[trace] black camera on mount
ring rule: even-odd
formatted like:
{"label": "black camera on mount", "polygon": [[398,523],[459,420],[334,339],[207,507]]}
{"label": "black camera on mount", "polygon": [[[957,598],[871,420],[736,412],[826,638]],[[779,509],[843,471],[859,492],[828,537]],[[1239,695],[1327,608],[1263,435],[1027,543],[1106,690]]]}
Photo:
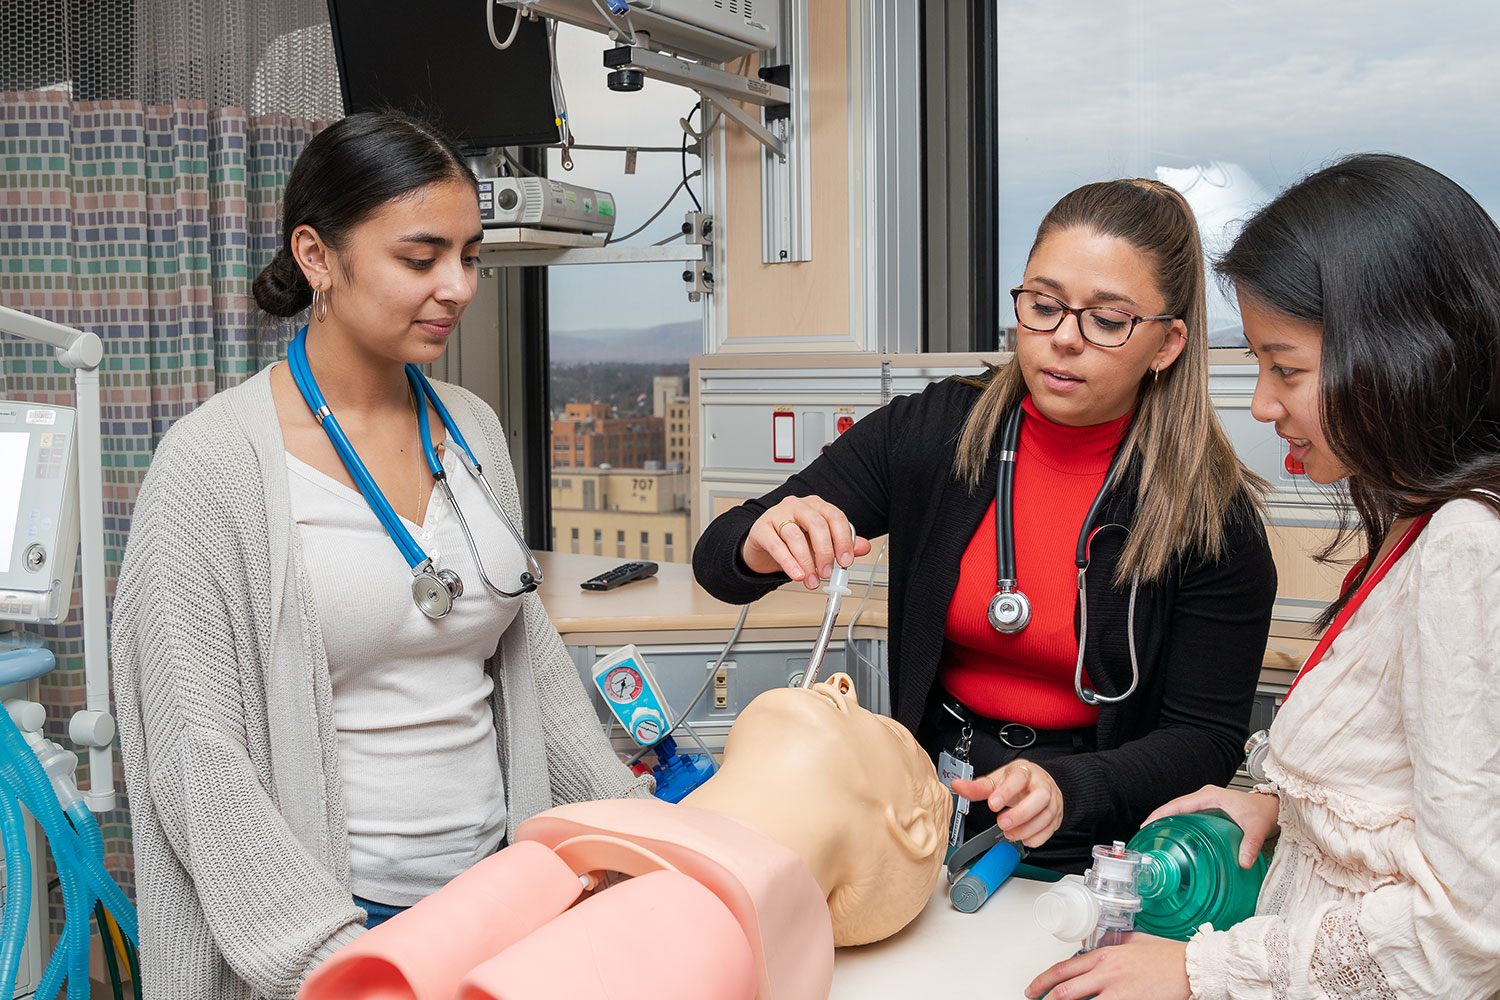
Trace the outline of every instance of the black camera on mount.
{"label": "black camera on mount", "polygon": [[620,92],[637,92],[643,88],[645,76],[641,71],[632,69],[613,71],[607,74],[607,86],[611,91]]}
{"label": "black camera on mount", "polygon": [[613,92],[637,92],[643,88],[645,78],[643,73],[639,70],[627,68],[618,68],[629,63],[631,55],[631,46],[625,45],[606,50],[603,54],[603,66],[612,71],[607,74],[607,86]]}

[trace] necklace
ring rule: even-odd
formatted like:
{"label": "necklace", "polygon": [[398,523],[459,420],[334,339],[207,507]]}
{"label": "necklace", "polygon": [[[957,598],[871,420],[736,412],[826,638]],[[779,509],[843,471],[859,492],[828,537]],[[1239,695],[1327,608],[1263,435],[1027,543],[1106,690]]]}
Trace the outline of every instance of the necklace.
{"label": "necklace", "polygon": [[[413,522],[420,526],[423,522],[423,474],[425,470],[423,463],[419,460],[416,488],[416,503]],[[418,454],[423,451],[421,439],[420,416],[416,396],[409,383],[408,391],[413,413],[417,420]]]}

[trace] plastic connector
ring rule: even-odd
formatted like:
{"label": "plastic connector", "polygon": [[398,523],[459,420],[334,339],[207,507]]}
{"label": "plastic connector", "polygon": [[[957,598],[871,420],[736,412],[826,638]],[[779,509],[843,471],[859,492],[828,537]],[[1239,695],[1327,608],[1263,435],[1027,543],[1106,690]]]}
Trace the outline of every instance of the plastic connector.
{"label": "plastic connector", "polygon": [[712,758],[705,754],[678,754],[675,742],[671,737],[665,737],[654,746],[658,762],[652,769],[656,782],[655,798],[671,803],[679,802],[711,776],[718,769]]}
{"label": "plastic connector", "polygon": [[107,712],[84,710],[75,713],[69,723],[69,738],[77,745],[83,747],[98,747],[109,746],[115,737],[116,727],[114,718]]}
{"label": "plastic connector", "polygon": [[4,701],[4,707],[17,727],[23,734],[39,732],[44,727],[46,715],[45,708],[38,703],[18,698]]}

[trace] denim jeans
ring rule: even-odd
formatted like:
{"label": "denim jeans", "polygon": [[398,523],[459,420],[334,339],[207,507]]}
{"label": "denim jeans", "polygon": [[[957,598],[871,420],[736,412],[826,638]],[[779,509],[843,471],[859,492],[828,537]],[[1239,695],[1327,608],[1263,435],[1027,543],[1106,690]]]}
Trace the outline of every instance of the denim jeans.
{"label": "denim jeans", "polygon": [[367,912],[366,929],[372,929],[392,917],[408,908],[404,906],[395,906],[371,901],[355,895],[352,899],[356,905]]}

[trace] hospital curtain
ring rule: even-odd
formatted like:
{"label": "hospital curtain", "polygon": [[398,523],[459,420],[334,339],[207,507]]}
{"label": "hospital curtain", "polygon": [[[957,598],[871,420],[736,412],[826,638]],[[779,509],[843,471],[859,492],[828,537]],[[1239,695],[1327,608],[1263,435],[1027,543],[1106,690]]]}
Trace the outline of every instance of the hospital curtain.
{"label": "hospital curtain", "polygon": [[[282,354],[290,323],[269,327],[255,311],[250,284],[278,245],[280,196],[295,158],[323,123],[276,114],[250,114],[185,98],[157,106],[131,100],[75,101],[63,90],[0,93],[0,304],[100,334],[105,346],[103,369],[105,541],[110,595],[129,531],[131,510],[154,447],[172,423],[218,390],[239,382]],[[72,404],[72,377],[51,359],[48,349],[0,336],[0,396]],[[83,705],[81,619],[76,605],[64,625],[40,630],[60,665],[44,682],[41,697],[49,712],[49,736],[62,741],[68,718]],[[134,882],[128,814],[119,810],[101,817],[109,868],[131,892]]]}

